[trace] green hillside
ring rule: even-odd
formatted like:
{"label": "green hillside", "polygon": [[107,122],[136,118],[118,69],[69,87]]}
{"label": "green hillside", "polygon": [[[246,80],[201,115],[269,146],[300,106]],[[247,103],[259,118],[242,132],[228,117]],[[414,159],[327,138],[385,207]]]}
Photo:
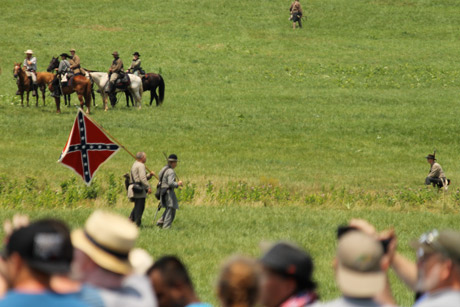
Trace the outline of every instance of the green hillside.
{"label": "green hillside", "polygon": [[[408,239],[430,228],[441,228],[454,224],[449,218],[456,218],[460,201],[458,98],[460,63],[458,57],[460,31],[460,2],[452,0],[301,0],[307,16],[303,29],[293,30],[289,19],[289,0],[248,1],[198,0],[139,1],[135,0],[65,1],[1,0],[0,26],[0,204],[13,210],[34,207],[54,208],[62,206],[73,208],[114,205],[124,210],[130,205],[124,196],[121,177],[131,166],[132,158],[121,151],[98,171],[95,186],[88,192],[71,171],[56,163],[67,139],[77,109],[64,107],[62,115],[55,114],[54,102],[48,96],[46,106],[20,107],[12,72],[14,62],[22,62],[25,49],[34,49],[40,71],[45,70],[51,58],[74,47],[85,68],[108,71],[114,49],[119,52],[126,68],[134,51],[139,51],[145,71],[160,73],[166,82],[165,102],[160,108],[147,106],[149,93],[144,93],[142,110],[127,108],[123,96],[115,109],[104,112],[99,95],[92,116],[133,152],[147,151],[149,167],[158,172],[164,163],[163,152],[176,153],[181,161],[177,172],[188,187],[181,192],[182,203],[195,205],[199,213],[191,213],[194,207],[188,207],[189,214],[201,214],[210,209],[212,219],[229,204],[242,205],[241,213],[227,216],[239,222],[259,214],[270,222],[264,207],[274,208],[283,221],[295,216],[293,225],[278,224],[264,234],[262,229],[254,238],[280,238],[284,234],[303,243],[305,239],[290,234],[291,227],[307,227],[295,211],[308,215],[308,206],[313,206],[316,216],[327,221],[331,230],[355,212],[372,218],[374,209],[382,219],[381,229],[397,220],[401,230],[408,230],[403,223],[422,222],[403,236]],[[453,183],[447,193],[425,190],[422,184],[429,168],[424,157],[435,149],[445,172]],[[190,251],[198,255],[188,259],[197,275],[200,294],[212,301],[211,277],[204,274],[208,250],[193,246]],[[318,279],[327,285],[322,297],[331,298],[337,294],[332,282],[332,271]],[[333,247],[327,253],[314,249],[314,256],[322,259],[319,270],[328,267]],[[396,290],[399,300],[407,306],[412,296],[398,283]],[[195,230],[188,238],[195,245],[206,230]],[[257,254],[252,239],[239,251]],[[216,271],[218,261],[228,254],[226,250],[218,253],[211,266]],[[181,228],[192,227],[179,212]],[[157,250],[143,241],[142,245],[159,256]],[[219,222],[209,225],[211,234],[219,227]],[[278,208],[290,204],[289,215]],[[154,229],[148,229],[144,235],[159,235]],[[428,208],[436,218],[421,212]],[[316,235],[321,231],[319,227],[309,230]],[[250,236],[249,230],[235,238]],[[408,208],[414,216],[405,216]],[[169,251],[181,252],[179,246]]]}

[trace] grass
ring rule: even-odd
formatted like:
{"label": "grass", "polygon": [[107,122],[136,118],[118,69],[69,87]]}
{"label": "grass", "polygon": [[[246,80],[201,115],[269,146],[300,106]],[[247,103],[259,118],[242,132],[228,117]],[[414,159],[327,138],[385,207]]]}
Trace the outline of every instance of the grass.
{"label": "grass", "polygon": [[[181,254],[191,269],[201,297],[213,303],[212,282],[219,263],[226,255],[238,251],[258,256],[257,244],[263,239],[291,238],[311,251],[317,261],[321,294],[326,300],[337,295],[329,263],[334,251],[333,229],[352,216],[365,216],[382,228],[393,224],[400,235],[404,254],[411,254],[404,242],[430,228],[456,227],[460,198],[456,182],[460,182],[458,155],[460,149],[457,104],[460,65],[458,61],[459,3],[453,0],[369,0],[357,1],[335,0],[302,2],[308,18],[303,29],[294,31],[287,20],[290,1],[282,0],[260,2],[215,0],[121,1],[81,1],[77,2],[5,0],[0,3],[0,125],[0,203],[5,216],[21,210],[37,215],[53,215],[64,218],[74,226],[81,225],[93,206],[117,209],[127,216],[129,204],[124,196],[121,175],[129,170],[133,159],[121,152],[103,166],[96,176],[96,185],[86,190],[73,173],[56,162],[68,136],[76,111],[73,107],[63,109],[63,114],[57,116],[49,96],[47,106],[20,108],[12,72],[13,62],[22,61],[24,50],[32,48],[37,56],[39,70],[45,70],[51,57],[75,47],[85,68],[106,71],[110,65],[113,51],[118,50],[126,66],[133,51],[139,51],[145,71],[162,73],[166,83],[166,100],[161,108],[127,109],[122,102],[109,112],[103,112],[99,96],[92,116],[132,151],[147,151],[149,167],[158,172],[164,163],[162,151],[177,153],[181,161],[177,172],[188,185],[183,194],[183,208],[172,232],[161,232],[149,227],[143,228],[139,244],[157,256],[169,252]],[[447,194],[423,190],[422,183],[430,168],[423,157],[435,149],[439,161],[453,184]],[[409,305],[412,296],[399,283],[395,289],[399,303]],[[147,211],[145,220],[151,219],[153,212]]]}

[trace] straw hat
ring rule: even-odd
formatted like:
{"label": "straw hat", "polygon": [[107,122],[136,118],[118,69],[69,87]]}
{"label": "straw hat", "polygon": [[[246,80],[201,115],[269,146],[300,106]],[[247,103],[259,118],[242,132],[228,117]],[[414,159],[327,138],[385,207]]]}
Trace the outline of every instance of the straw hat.
{"label": "straw hat", "polygon": [[33,54],[33,51],[30,49],[29,49],[23,53],[27,54]]}
{"label": "straw hat", "polygon": [[86,254],[97,264],[104,269],[120,274],[127,275],[133,270],[128,258],[129,253],[134,246],[138,235],[138,229],[131,221],[121,216],[108,212],[97,210],[88,218],[83,229],[78,229],[72,232],[71,236],[74,247],[81,250]]}
{"label": "straw hat", "polygon": [[73,48],[69,50],[71,51],[69,52],[75,52],[77,51]]}

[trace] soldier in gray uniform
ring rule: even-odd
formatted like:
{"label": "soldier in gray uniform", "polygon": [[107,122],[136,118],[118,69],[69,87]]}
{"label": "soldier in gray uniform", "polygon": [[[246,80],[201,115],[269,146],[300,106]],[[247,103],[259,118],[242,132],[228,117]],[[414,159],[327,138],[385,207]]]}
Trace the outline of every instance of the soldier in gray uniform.
{"label": "soldier in gray uniform", "polygon": [[137,76],[141,76],[142,72],[140,55],[138,52],[134,52],[133,55],[133,59],[131,64],[128,70],[125,71],[128,73],[129,73],[133,74]]}
{"label": "soldier in gray uniform", "polygon": [[446,187],[450,184],[450,180],[446,179],[446,177],[440,164],[436,162],[435,154],[429,154],[426,158],[428,163],[431,165],[429,174],[428,175],[425,180],[425,185],[428,185],[433,184],[433,186],[438,186],[439,188]]}
{"label": "soldier in gray uniform", "polygon": [[171,154],[168,158],[168,164],[162,169],[158,175],[161,181],[161,189],[165,189],[166,192],[160,197],[161,206],[165,208],[165,211],[160,219],[157,223],[158,226],[165,229],[170,228],[173,221],[175,217],[176,211],[179,207],[177,198],[174,189],[178,188],[179,186],[183,186],[182,181],[176,182],[176,175],[174,170],[177,166],[178,160],[177,155]]}
{"label": "soldier in gray uniform", "polygon": [[61,60],[57,69],[56,67],[57,73],[57,77],[53,82],[53,86],[54,90],[52,94],[50,95],[53,97],[58,97],[61,95],[60,90],[59,81],[59,79],[62,84],[62,88],[63,87],[67,86],[67,82],[69,78],[67,74],[71,71],[70,68],[71,65],[67,59],[70,57],[67,53],[63,53],[59,56],[61,56]]}

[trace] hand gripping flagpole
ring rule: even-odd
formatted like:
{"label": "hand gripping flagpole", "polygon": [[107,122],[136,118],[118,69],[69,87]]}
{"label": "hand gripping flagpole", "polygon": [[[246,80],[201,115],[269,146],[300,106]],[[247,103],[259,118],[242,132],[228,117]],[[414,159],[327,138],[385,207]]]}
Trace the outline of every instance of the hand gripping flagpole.
{"label": "hand gripping flagpole", "polygon": [[[98,123],[91,118],[88,114],[85,114],[85,116],[89,119],[99,128],[105,133],[116,143],[130,155],[135,159],[137,160],[136,156],[132,153],[121,143],[106,130]],[[146,166],[147,171],[154,174],[153,175],[154,177],[159,180],[158,176]],[[83,111],[81,108],[77,108],[79,109]]]}

